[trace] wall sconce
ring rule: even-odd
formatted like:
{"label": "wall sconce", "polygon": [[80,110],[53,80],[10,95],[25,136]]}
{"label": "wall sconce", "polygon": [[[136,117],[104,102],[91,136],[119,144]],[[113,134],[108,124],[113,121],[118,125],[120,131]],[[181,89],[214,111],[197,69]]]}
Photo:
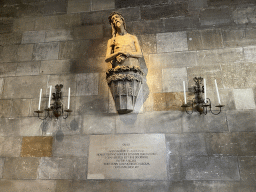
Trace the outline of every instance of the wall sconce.
{"label": "wall sconce", "polygon": [[[43,110],[40,110],[41,100],[42,93],[42,89],[40,90],[39,103],[38,110],[33,112],[38,113],[38,118],[42,120],[44,120],[49,117],[50,118],[54,117],[53,116],[57,119],[59,118],[57,117],[63,116],[64,119],[66,119],[72,111],[72,110],[68,109],[70,108],[70,89],[69,87],[68,100],[68,105],[67,110],[63,110],[63,105],[61,101],[62,99],[62,93],[61,88],[62,90],[63,86],[62,84],[58,85],[58,83],[55,87],[55,93],[51,93],[52,89],[52,86],[50,86],[48,108]],[[44,112],[45,110],[45,117],[43,118],[40,117],[40,114]],[[52,105],[51,103],[51,99],[55,101],[54,102]],[[66,113],[64,117],[64,112]],[[52,94],[52,98],[51,96]]]}
{"label": "wall sconce", "polygon": [[[225,106],[223,105],[221,105],[219,93],[217,83],[215,78],[215,84],[218,100],[219,105],[215,106],[215,107],[219,108],[219,111],[217,113],[213,113],[210,99],[206,97],[206,81],[204,78],[204,84],[205,85],[201,86],[203,78],[201,77],[194,77],[193,80],[194,80],[196,85],[193,87],[195,96],[192,100],[191,105],[189,104],[187,104],[186,98],[185,81],[183,81],[184,95],[184,103],[181,107],[185,108],[185,110],[187,114],[191,114],[195,111],[199,112],[201,116],[201,114],[207,115],[208,108],[209,106],[209,110],[212,114],[217,115],[221,113],[221,108]],[[186,109],[190,107],[193,109],[190,112]],[[204,92],[204,100],[202,96],[202,95]]]}

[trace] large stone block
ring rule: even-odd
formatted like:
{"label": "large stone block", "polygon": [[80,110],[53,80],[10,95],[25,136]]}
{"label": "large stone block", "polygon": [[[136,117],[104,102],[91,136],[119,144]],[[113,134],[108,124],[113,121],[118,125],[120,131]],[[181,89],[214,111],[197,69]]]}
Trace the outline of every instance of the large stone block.
{"label": "large stone block", "polygon": [[0,156],[3,157],[18,157],[20,154],[22,139],[21,137],[0,137]]}
{"label": "large stone block", "polygon": [[166,111],[167,107],[166,100],[166,93],[154,93],[153,96],[153,110],[156,111]]}
{"label": "large stone block", "polygon": [[234,181],[238,181],[240,180],[240,176],[239,174],[237,157],[231,157],[217,156],[213,157],[201,156],[197,157],[193,156],[187,156],[189,157],[184,157],[182,160],[182,164],[186,180],[221,180]]}
{"label": "large stone block", "polygon": [[[145,34],[152,34],[161,33],[165,32],[164,25],[164,23],[162,19],[157,19],[159,20],[147,20],[135,21],[131,23],[125,23],[128,24],[127,29],[131,29],[127,31],[131,32],[130,33],[138,35],[140,34],[144,35]],[[109,32],[111,31],[111,27],[110,26],[108,30]],[[109,34],[111,34],[110,32]]]}
{"label": "large stone block", "polygon": [[13,62],[17,61],[18,45],[10,45],[2,47],[1,48],[0,57],[0,61],[5,62]]}
{"label": "large stone block", "polygon": [[193,1],[189,1],[189,9],[197,9],[206,8],[208,6],[207,1],[208,0],[197,0]]}
{"label": "large stone block", "polygon": [[52,180],[6,180],[4,179],[0,181],[0,190],[4,192],[14,191],[21,192],[36,192],[34,191],[41,192],[55,192],[56,185],[56,181]]}
{"label": "large stone block", "polygon": [[21,157],[51,157],[52,155],[52,146],[53,138],[51,137],[46,137],[35,136],[31,137],[23,137],[21,153]]}
{"label": "large stone block", "polygon": [[2,96],[4,83],[4,78],[0,78],[0,93]]}
{"label": "large stone block", "polygon": [[252,89],[233,89],[234,98],[236,109],[255,109],[255,105],[254,94]]}
{"label": "large stone block", "polygon": [[[80,58],[84,58],[91,44],[92,43],[88,40],[82,40],[78,41],[72,41],[60,42],[60,48],[59,55],[59,59],[71,59]],[[77,64],[75,63],[75,61],[73,65]],[[75,69],[72,70],[75,72]]]}
{"label": "large stone block", "polygon": [[208,154],[217,155],[217,154],[226,155],[248,156],[255,156],[256,152],[256,144],[255,146],[256,140],[256,135],[255,133],[247,132],[235,132],[231,133],[212,133],[206,134],[206,143],[207,141]]}
{"label": "large stone block", "polygon": [[96,134],[113,134],[115,133],[116,123],[116,116],[114,115],[102,115],[104,116],[96,115],[84,115],[79,121],[79,127],[82,127],[82,133],[87,135]]}
{"label": "large stone block", "polygon": [[34,98],[38,97],[39,93],[39,89],[42,88],[46,87],[47,77],[45,76],[24,76],[22,77],[10,77],[5,79],[4,84],[3,98]]}
{"label": "large stone block", "polygon": [[14,33],[16,32],[12,33],[2,34],[0,36],[0,45],[3,46],[13,44],[20,44],[22,40],[22,33]]}
{"label": "large stone block", "polygon": [[230,9],[228,8],[210,8],[206,9],[202,9],[200,12],[200,22],[202,26],[223,25],[231,24],[232,20],[231,21],[231,16]]}
{"label": "large stone block", "polygon": [[186,16],[188,11],[188,5],[185,3],[178,3],[176,4],[168,5],[156,6],[150,7],[152,6],[142,7],[141,10],[141,18],[147,20],[163,18],[171,17]]}
{"label": "large stone block", "polygon": [[178,156],[197,155],[207,155],[207,148],[204,134],[198,133],[200,134],[192,133],[186,133],[184,134],[166,134],[166,140],[167,150],[170,155]]}
{"label": "large stone block", "polygon": [[115,9],[115,0],[92,0],[92,11],[106,10],[111,9]]}
{"label": "large stone block", "polygon": [[[88,52],[88,56],[86,55],[82,57],[75,60],[72,60],[71,71],[71,72],[76,73],[98,73],[100,72],[105,74],[106,71],[113,66],[109,63],[106,63],[105,61],[105,57],[101,57],[89,58],[87,57],[91,54]],[[106,78],[106,75],[105,76]]]}
{"label": "large stone block", "polygon": [[56,29],[60,28],[59,23],[58,16],[46,16],[42,17],[39,17],[35,20],[34,25],[34,29],[32,30],[38,30],[36,31],[45,30],[49,30]]}
{"label": "large stone block", "polygon": [[34,45],[33,54],[33,60],[51,60],[58,59],[59,49],[59,43],[55,42],[51,43],[42,43]]}
{"label": "large stone block", "polygon": [[151,180],[145,181],[131,181],[127,180],[119,181],[114,181],[108,182],[110,181],[91,180],[87,180],[85,181],[74,181],[72,186],[72,190],[71,191],[77,192],[82,191],[93,192],[97,191],[112,192],[119,192],[121,188],[123,192],[131,192],[129,191],[138,192],[149,192],[147,191],[154,192],[167,192],[168,190],[168,182],[166,181],[149,181]]}
{"label": "large stone block", "polygon": [[17,67],[17,63],[1,63],[0,66],[0,77],[15,76],[16,71]]}
{"label": "large stone block", "polygon": [[39,75],[39,73],[41,65],[40,61],[33,61],[29,62],[19,62],[17,65],[16,76],[20,76],[33,75]]}
{"label": "large stone block", "polygon": [[78,27],[74,28],[73,34],[72,35],[74,39],[98,39],[103,38],[103,25],[88,25],[86,26]]}
{"label": "large stone block", "polygon": [[[42,134],[42,124],[44,124],[45,123],[41,120],[35,117],[36,115],[34,117],[30,117],[22,118],[20,119],[19,134],[21,136],[41,136]],[[36,110],[37,108],[33,109],[30,110]],[[34,114],[34,111],[33,112]]]}
{"label": "large stone block", "polygon": [[228,64],[240,63],[244,62],[243,48],[228,48],[226,49],[208,50],[198,51],[197,54],[197,61],[198,65],[202,65],[200,66],[207,65],[226,64]]}
{"label": "large stone block", "polygon": [[188,50],[187,37],[187,36],[186,32],[173,32],[171,33],[158,33],[156,37],[157,39],[157,51],[158,53],[167,52],[181,51],[185,51]]}
{"label": "large stone block", "polygon": [[236,64],[229,64],[221,65],[222,73],[222,80],[224,88],[239,88],[243,89],[246,88],[250,88],[254,86],[255,80],[255,74],[256,68],[254,64],[252,63],[240,63]]}
{"label": "large stone block", "polygon": [[179,112],[150,112],[145,114],[145,129],[146,133],[181,133],[181,115],[183,115]]}
{"label": "large stone block", "polygon": [[195,52],[190,52],[184,51],[182,52],[166,53],[154,54],[150,54],[149,57],[149,61],[151,65],[163,68],[168,68],[177,67],[181,68],[182,67],[189,67],[196,66],[197,64],[196,57],[197,53]]}
{"label": "large stone block", "polygon": [[133,7],[138,6],[153,5],[163,4],[167,4],[168,2],[168,0],[149,0],[145,1],[141,0],[130,0],[128,1],[116,0],[116,7],[119,8]]}
{"label": "large stone block", "polygon": [[108,111],[109,106],[108,105],[108,97],[100,95],[91,95],[87,96],[77,97],[76,106],[76,111],[77,115],[90,114],[107,113]]}
{"label": "large stone block", "polygon": [[[110,23],[109,25],[108,17],[113,10],[108,10],[104,11],[100,11],[96,12],[97,11],[82,13],[81,16],[82,20],[82,24],[89,25],[101,24],[105,24],[111,28]],[[128,7],[130,8],[121,9],[117,9],[116,11],[122,14],[125,19],[126,23],[131,21],[135,21],[140,20],[140,8],[138,7]]]}
{"label": "large stone block", "polygon": [[255,35],[255,29],[223,29],[222,31],[223,43],[225,47],[238,47],[251,45],[255,45],[256,40]]}
{"label": "large stone block", "polygon": [[4,167],[3,176],[4,179],[11,179],[15,180],[24,179],[37,179],[37,171],[39,164],[39,158],[23,157],[16,158],[14,157],[8,157],[10,158],[6,158]]}
{"label": "large stone block", "polygon": [[163,92],[182,92],[183,90],[183,81],[186,81],[187,79],[187,72],[186,68],[165,68],[167,69],[163,69],[162,71],[163,77],[162,75]]}
{"label": "large stone block", "polygon": [[157,93],[162,92],[162,70],[160,69],[154,68],[156,66],[149,66],[153,68],[151,69],[150,68],[146,77],[147,79],[147,84],[149,88],[151,94],[152,93]]}
{"label": "large stone block", "polygon": [[2,110],[0,112],[0,117],[11,117],[12,115],[12,108],[13,104],[12,100],[6,99],[3,100],[2,98],[0,101],[0,106]]}
{"label": "large stone block", "polygon": [[139,35],[138,38],[143,54],[156,53],[156,47],[157,49],[156,42],[156,35],[154,34],[149,34],[145,35]]}
{"label": "large stone block", "polygon": [[78,96],[93,95],[98,95],[99,77],[99,73],[84,73],[82,74],[78,74],[76,79],[77,83],[77,91],[76,95]]}
{"label": "large stone block", "polygon": [[79,13],[75,14],[69,14],[59,15],[57,16],[58,24],[58,28],[61,29],[73,28],[75,26],[80,26],[82,24],[81,21],[81,14]]}
{"label": "large stone block", "polygon": [[219,29],[210,29],[208,30],[209,29],[201,31],[201,36],[203,44],[204,49],[212,49],[223,48],[223,41],[221,33],[221,30]]}
{"label": "large stone block", "polygon": [[67,12],[68,14],[72,13],[87,12],[91,11],[91,1],[89,0],[78,0],[80,1],[74,0],[69,0],[68,3]]}
{"label": "large stone block", "polygon": [[0,34],[3,33],[11,33],[13,28],[13,18],[9,18],[2,16],[2,15],[1,13],[0,26]]}
{"label": "large stone block", "polygon": [[167,167],[168,165],[167,171],[168,169],[168,180],[173,181],[181,181],[182,179],[181,162],[181,157],[177,155],[168,155],[168,161],[167,159],[168,164]]}
{"label": "large stone block", "polygon": [[105,57],[106,55],[107,46],[108,38],[104,38],[102,39],[94,39],[90,41],[90,46],[86,54],[86,58],[85,61],[88,57],[90,58]]}
{"label": "large stone block", "polygon": [[256,55],[255,57],[256,53],[256,46],[252,46],[250,47],[245,47],[244,49],[244,53],[245,59],[247,62],[256,63]]}
{"label": "large stone block", "polygon": [[66,14],[67,13],[67,9],[68,1],[64,0],[60,0],[56,1],[48,1],[48,2],[46,1],[39,4],[39,8],[38,8],[41,14],[42,13],[44,15],[62,14]]}
{"label": "large stone block", "polygon": [[86,180],[87,168],[87,159],[85,158],[79,158],[75,157],[63,158],[55,157],[51,158],[47,157],[45,158],[41,158],[40,163],[38,170],[39,173],[38,178],[41,179],[65,179],[82,180]]}
{"label": "large stone block", "polygon": [[187,37],[188,35],[188,49],[191,50],[211,49],[213,49],[223,48],[223,41],[221,31],[220,29],[205,29],[207,30],[196,31],[192,31],[188,32]]}
{"label": "large stone block", "polygon": [[4,158],[0,158],[0,178],[2,178],[3,171],[4,163],[5,159]]}
{"label": "large stone block", "polygon": [[[175,17],[164,19],[164,24],[165,32],[183,31],[187,30],[194,29],[198,28],[200,26],[199,19],[198,17],[193,17],[193,16],[191,17]],[[190,2],[192,2],[191,0]]]}
{"label": "large stone block", "polygon": [[251,110],[243,111],[239,111],[233,110],[235,111],[228,111],[227,113],[227,117],[228,127],[231,132],[255,132],[256,128],[256,122],[255,118],[256,112]]}
{"label": "large stone block", "polygon": [[249,22],[248,20],[248,16],[247,16],[249,12],[248,6],[247,8],[239,8],[239,7],[233,11],[232,14],[232,18],[236,24],[245,24]]}
{"label": "large stone block", "polygon": [[182,181],[180,182],[174,182],[170,185],[169,190],[173,191],[188,192],[199,192],[204,191],[211,192],[222,191],[220,192],[242,191],[253,191],[256,189],[255,185],[251,184],[251,185],[247,183],[239,181]]}
{"label": "large stone block", "polygon": [[256,158],[255,156],[253,157],[240,157],[238,158],[239,162],[240,174],[242,182],[243,181],[245,181],[249,183],[255,183],[256,179]]}
{"label": "large stone block", "polygon": [[45,31],[25,31],[22,36],[22,44],[31,43],[40,43],[45,42]]}
{"label": "large stone block", "polygon": [[226,116],[225,112],[222,112],[221,115],[216,115],[218,116],[212,115],[209,111],[209,114],[205,115],[199,115],[196,111],[195,113],[191,115],[185,114],[182,119],[183,131],[186,132],[228,132],[228,128]]}
{"label": "large stone block", "polygon": [[37,20],[33,17],[24,17],[20,18],[14,19],[13,26],[13,31],[16,32],[31,31],[35,30],[35,20]]}
{"label": "large stone block", "polygon": [[28,44],[26,45],[19,45],[17,53],[17,61],[31,61],[32,59],[32,54],[34,45],[32,44]]}
{"label": "large stone block", "polygon": [[72,191],[72,180],[56,180],[56,188],[55,192],[68,192]]}
{"label": "large stone block", "polygon": [[0,118],[0,125],[1,123],[0,131],[0,135],[3,136],[19,136],[20,120],[21,119],[14,119],[4,118]]}
{"label": "large stone block", "polygon": [[204,48],[201,35],[201,31],[197,30],[191,30],[193,31],[188,31],[187,34],[187,38],[188,42],[187,40],[188,46],[188,50],[199,50],[204,49]]}
{"label": "large stone block", "polygon": [[11,116],[14,117],[25,117],[29,116],[30,110],[30,106],[31,100],[29,99],[15,99],[13,100],[12,101],[12,109]]}
{"label": "large stone block", "polygon": [[50,60],[48,61],[41,61],[40,73],[43,74],[61,74],[70,73],[71,67],[71,61],[69,60]]}
{"label": "large stone block", "polygon": [[56,29],[54,30],[50,30],[45,32],[45,42],[49,42],[64,41],[73,40],[73,38],[71,34],[71,31],[66,29]]}
{"label": "large stone block", "polygon": [[89,136],[78,136],[80,135],[72,136],[56,135],[53,146],[53,156],[56,157],[67,157],[71,156],[76,157],[86,157],[88,156],[89,140]]}

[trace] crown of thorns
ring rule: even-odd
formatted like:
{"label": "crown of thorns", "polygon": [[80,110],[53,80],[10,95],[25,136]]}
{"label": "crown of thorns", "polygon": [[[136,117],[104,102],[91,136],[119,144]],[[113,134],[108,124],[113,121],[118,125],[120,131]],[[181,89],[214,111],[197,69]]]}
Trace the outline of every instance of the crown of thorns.
{"label": "crown of thorns", "polygon": [[108,18],[109,20],[110,25],[112,22],[112,16],[115,15],[119,15],[120,17],[123,21],[125,24],[125,21],[123,17],[120,13],[116,12],[112,12],[109,16]]}

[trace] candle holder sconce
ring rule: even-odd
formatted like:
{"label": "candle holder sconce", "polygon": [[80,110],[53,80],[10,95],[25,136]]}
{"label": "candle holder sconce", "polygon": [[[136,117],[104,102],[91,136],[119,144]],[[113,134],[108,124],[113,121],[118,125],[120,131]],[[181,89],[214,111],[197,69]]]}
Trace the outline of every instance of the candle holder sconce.
{"label": "candle holder sconce", "polygon": [[[191,104],[187,104],[185,98],[185,105],[184,103],[181,107],[185,108],[186,113],[191,115],[194,111],[195,111],[199,112],[200,116],[202,114],[206,115],[209,110],[212,114],[217,115],[221,113],[221,108],[225,106],[223,105],[221,105],[219,97],[218,89],[217,84],[215,79],[215,83],[218,99],[220,104],[214,107],[220,108],[219,109],[217,113],[214,113],[212,110],[211,100],[208,98],[206,98],[206,83],[204,80],[204,85],[202,85],[203,78],[201,77],[196,77],[192,79],[195,81],[195,86],[193,86],[193,91],[195,95],[196,96],[192,99]],[[203,93],[205,94],[205,98],[202,97]],[[191,110],[188,110],[188,108],[191,108]],[[184,98],[185,96],[185,91],[184,92]],[[185,90],[185,86],[184,89]]]}
{"label": "candle holder sconce", "polygon": [[[45,119],[54,117],[57,119],[61,116],[63,116],[63,119],[66,119],[72,111],[72,110],[69,109],[70,101],[70,89],[69,87],[68,102],[68,109],[64,110],[63,107],[64,109],[62,102],[62,93],[61,89],[63,88],[63,85],[61,84],[55,86],[55,93],[52,93],[51,95],[51,86],[50,88],[49,99],[48,108],[44,109],[45,110],[40,110],[41,98],[42,90],[40,91],[39,104],[38,110],[33,112],[38,113],[38,118],[42,120],[46,120]],[[39,115],[44,113],[45,111],[45,113],[44,117],[39,117],[41,116]],[[55,101],[51,104],[50,101],[53,100]]]}

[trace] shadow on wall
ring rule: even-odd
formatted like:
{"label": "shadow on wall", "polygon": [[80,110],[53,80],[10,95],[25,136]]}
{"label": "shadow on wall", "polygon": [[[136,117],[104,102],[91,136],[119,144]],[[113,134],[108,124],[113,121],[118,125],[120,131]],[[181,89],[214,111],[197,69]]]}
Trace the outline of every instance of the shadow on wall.
{"label": "shadow on wall", "polygon": [[[49,133],[53,135],[56,139],[59,142],[63,141],[65,132],[66,133],[73,133],[79,131],[79,125],[76,119],[77,118],[71,117],[68,118],[74,118],[70,121],[68,121],[61,119],[59,119],[56,121],[52,119],[53,120],[45,120],[41,123],[40,128],[42,131],[42,135],[47,135],[47,133]],[[54,121],[56,122],[53,122]]]}

